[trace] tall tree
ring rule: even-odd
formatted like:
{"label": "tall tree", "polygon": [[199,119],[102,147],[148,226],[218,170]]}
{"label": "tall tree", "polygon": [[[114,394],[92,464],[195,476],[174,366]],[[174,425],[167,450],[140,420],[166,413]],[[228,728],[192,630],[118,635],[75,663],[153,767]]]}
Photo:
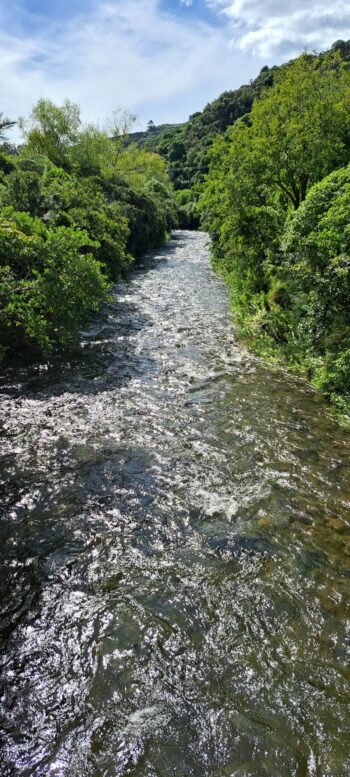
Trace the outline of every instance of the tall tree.
{"label": "tall tree", "polygon": [[347,162],[350,154],[350,73],[348,63],[344,62],[339,52],[335,52],[321,58],[306,53],[294,61],[290,66],[275,77],[275,85],[253,104],[251,117],[252,152],[260,155],[265,164],[267,181],[281,190],[296,209],[305,198],[309,188],[333,169]]}
{"label": "tall tree", "polygon": [[0,112],[0,144],[6,143],[7,139],[7,132],[16,125],[16,122],[11,120],[7,117],[4,116],[3,112]]}
{"label": "tall tree", "polygon": [[305,198],[310,187],[335,168],[350,162],[350,70],[337,51],[321,58],[304,54],[275,76],[275,83],[253,105],[251,114],[239,120],[227,131],[225,139],[218,137],[211,153],[211,167],[202,200],[207,226],[221,243],[223,252],[235,262],[239,256],[248,257],[258,266],[274,250],[288,210],[296,209]]}
{"label": "tall tree", "polygon": [[66,98],[62,106],[57,106],[50,100],[40,99],[34,107],[28,121],[20,117],[19,124],[25,139],[28,153],[41,154],[46,156],[55,164],[65,167],[69,166],[68,157],[69,148],[77,141],[80,124],[80,107]]}

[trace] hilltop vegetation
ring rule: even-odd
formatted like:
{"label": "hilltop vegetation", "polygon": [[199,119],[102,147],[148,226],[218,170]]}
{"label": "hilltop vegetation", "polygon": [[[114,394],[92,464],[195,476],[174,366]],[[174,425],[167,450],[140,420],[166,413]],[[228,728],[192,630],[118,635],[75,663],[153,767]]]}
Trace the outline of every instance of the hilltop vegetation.
{"label": "hilltop vegetation", "polygon": [[140,147],[158,153],[165,159],[169,176],[176,190],[184,190],[192,188],[203,181],[209,169],[209,150],[216,135],[223,132],[239,118],[250,112],[254,99],[260,95],[264,89],[272,85],[275,73],[280,69],[264,67],[259,75],[254,81],[235,90],[225,92],[217,99],[207,105],[202,112],[194,113],[185,124],[156,126],[150,121],[148,131],[141,133],[131,133],[128,142],[134,143]]}
{"label": "hilltop vegetation", "polygon": [[[39,100],[27,122],[21,121],[25,142],[16,154],[10,154],[4,136],[0,162],[0,356],[38,347],[46,355],[55,343],[66,343],[76,336],[79,328],[99,306],[111,284],[120,278],[134,259],[163,240],[170,229],[177,224],[177,210],[164,161],[156,154],[131,147],[125,148],[123,131],[115,131],[113,143],[108,135],[95,126],[81,126],[79,106],[67,101],[60,108],[47,100]],[[1,123],[4,131],[12,124],[5,120]]]}

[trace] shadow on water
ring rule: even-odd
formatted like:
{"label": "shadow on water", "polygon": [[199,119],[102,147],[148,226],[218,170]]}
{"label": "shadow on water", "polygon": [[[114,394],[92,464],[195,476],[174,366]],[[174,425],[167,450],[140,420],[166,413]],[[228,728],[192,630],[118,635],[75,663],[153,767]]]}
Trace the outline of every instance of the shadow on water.
{"label": "shadow on water", "polygon": [[[2,470],[0,476],[0,500],[8,515],[0,524],[0,546],[9,549],[1,580],[1,602],[5,604],[0,629],[4,637],[12,632],[38,601],[41,588],[50,575],[47,569],[47,558],[52,554],[65,559],[64,549],[69,529],[81,532],[81,539],[75,542],[75,552],[79,552],[86,540],[82,530],[92,509],[107,510],[113,508],[113,490],[119,488],[129,494],[140,489],[140,483],[135,477],[138,467],[133,458],[126,455],[128,447],[106,441],[97,458],[83,447],[77,449],[73,467],[75,471],[74,488],[71,478],[66,495],[61,493],[59,505],[53,492],[50,474],[35,468],[35,446],[33,450],[33,467],[21,469],[18,465],[18,450],[8,453],[2,460]],[[132,280],[139,278],[165,260],[165,256],[149,255],[131,273],[130,283],[122,282],[112,291],[112,297],[87,331],[83,333],[79,345],[53,355],[47,363],[35,363],[29,358],[27,364],[13,363],[2,373],[2,393],[14,401],[28,400],[46,402],[66,394],[93,395],[122,389],[133,378],[152,371],[152,359],[136,352],[134,341],[138,333],[152,321],[139,311],[132,293]],[[63,436],[56,441],[56,452],[61,478],[72,475],[72,462],[67,456],[71,444]],[[40,434],[51,428],[55,421],[55,407],[46,409]],[[33,506],[22,497],[33,488],[34,482],[38,493]],[[171,246],[166,249],[166,256],[170,257],[175,248]],[[147,469],[145,457],[141,455],[142,467]],[[8,436],[2,423],[3,440]],[[92,534],[99,530],[97,521]],[[77,508],[80,516],[76,521]],[[30,413],[27,422],[31,423]]]}
{"label": "shadow on water", "polygon": [[[108,491],[118,487],[128,493],[138,488],[133,459],[128,463],[124,447],[106,442],[98,459],[84,455],[83,448],[74,464],[78,471],[74,490],[70,487],[67,493],[64,521],[60,520],[62,500],[58,507],[47,472],[41,479],[39,470],[35,470],[35,484],[40,493],[36,499],[34,508],[23,499],[23,495],[33,488],[33,471],[26,467],[22,472],[18,465],[18,451],[14,450],[3,458],[0,479],[0,499],[7,515],[0,525],[0,543],[2,548],[9,547],[1,580],[1,601],[6,604],[0,628],[4,636],[12,632],[20,621],[38,600],[42,582],[46,578],[45,569],[47,557],[65,545],[70,516],[79,508],[79,525],[84,525],[85,508],[106,509],[114,502]],[[47,362],[34,362],[31,357],[4,368],[0,380],[1,393],[15,402],[25,398],[41,402],[67,394],[92,395],[124,388],[130,379],[153,371],[152,359],[136,352],[134,341],[143,328],[150,325],[152,319],[139,311],[132,284],[136,277],[139,281],[152,269],[156,268],[176,251],[176,241],[172,242],[161,255],[154,252],[140,260],[131,272],[129,282],[121,282],[114,288],[110,299],[89,329],[84,332],[78,345],[55,353]],[[63,437],[57,440],[57,456],[60,461],[60,476],[71,473],[71,463],[65,459],[69,444]],[[51,427],[54,422],[55,410],[47,407],[43,426]],[[82,547],[85,540],[83,534],[81,542],[76,542],[76,552]],[[6,438],[6,430],[2,422],[2,440]],[[18,602],[18,588],[24,601]],[[16,509],[16,517],[10,512]]]}
{"label": "shadow on water", "polygon": [[350,699],[349,657],[350,531],[349,439],[329,415],[324,402],[305,382],[248,355],[237,345],[230,321],[227,290],[210,269],[207,235],[181,232],[163,250],[154,253],[132,272],[129,283],[118,284],[109,303],[82,337],[78,350],[56,355],[49,364],[8,368],[2,379],[0,500],[2,719],[2,774],[42,777],[252,777],[346,777],[350,772],[348,707]]}

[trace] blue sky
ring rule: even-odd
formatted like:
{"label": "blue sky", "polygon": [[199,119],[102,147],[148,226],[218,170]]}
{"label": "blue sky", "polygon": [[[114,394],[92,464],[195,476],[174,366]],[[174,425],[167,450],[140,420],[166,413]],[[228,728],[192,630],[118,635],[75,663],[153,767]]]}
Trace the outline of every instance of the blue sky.
{"label": "blue sky", "polygon": [[232,89],[256,76],[263,65],[279,63],[300,53],[304,47],[322,50],[339,38],[350,39],[350,3],[346,0],[301,0],[185,0],[0,0],[0,109],[13,118],[26,114],[42,95],[60,104],[67,96],[81,105],[83,120],[99,122],[101,127],[116,108],[125,108],[138,115],[138,126],[144,126],[151,118],[157,123],[184,120],[226,89]]}

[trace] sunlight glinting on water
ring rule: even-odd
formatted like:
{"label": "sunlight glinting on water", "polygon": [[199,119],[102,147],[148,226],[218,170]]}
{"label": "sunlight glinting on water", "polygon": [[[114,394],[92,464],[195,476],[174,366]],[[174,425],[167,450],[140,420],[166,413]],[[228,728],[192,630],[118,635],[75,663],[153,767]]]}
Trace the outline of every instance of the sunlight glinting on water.
{"label": "sunlight glinting on water", "polygon": [[235,339],[226,287],[210,268],[208,236],[203,233],[177,232],[168,245],[145,259],[126,283],[119,284],[105,310],[82,336],[81,346],[69,355],[56,357],[50,364],[8,369],[2,376],[1,522],[2,592],[2,736],[5,744],[2,774],[46,776],[221,777],[305,776],[344,777],[350,773],[349,725],[350,453],[348,438],[329,415],[323,401],[306,383],[247,354]]}

